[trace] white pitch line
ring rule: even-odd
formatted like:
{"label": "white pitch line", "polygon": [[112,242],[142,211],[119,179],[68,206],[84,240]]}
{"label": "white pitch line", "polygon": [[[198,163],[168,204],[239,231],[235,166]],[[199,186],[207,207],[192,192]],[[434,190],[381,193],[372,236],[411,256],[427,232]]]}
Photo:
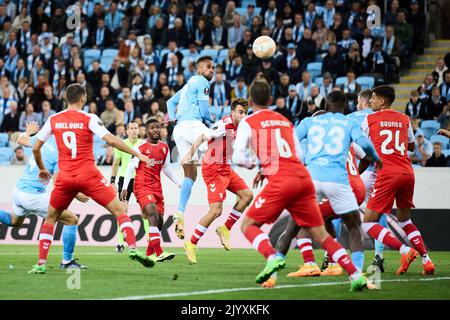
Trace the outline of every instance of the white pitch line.
{"label": "white pitch line", "polygon": [[[167,298],[189,296],[194,295],[198,295],[213,294],[234,292],[243,291],[266,290],[266,288],[260,287],[247,287],[245,288],[238,288],[224,289],[201,291],[174,293],[160,294],[140,296],[131,296],[118,298],[114,298],[111,300],[133,300],[152,299]],[[348,281],[342,281],[338,282],[329,282],[309,284],[289,285],[282,285],[271,288],[271,290],[278,289],[310,287],[330,286],[348,284]],[[440,277],[436,278],[416,279],[395,279],[381,280],[381,282],[408,282],[427,281],[431,281],[450,280],[450,277]]]}

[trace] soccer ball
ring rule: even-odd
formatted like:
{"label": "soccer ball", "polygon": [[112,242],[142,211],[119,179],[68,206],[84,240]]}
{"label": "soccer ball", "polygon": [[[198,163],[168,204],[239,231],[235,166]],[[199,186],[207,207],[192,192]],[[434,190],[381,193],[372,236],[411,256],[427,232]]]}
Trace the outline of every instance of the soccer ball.
{"label": "soccer ball", "polygon": [[254,40],[252,48],[254,53],[258,58],[263,59],[268,59],[272,57],[276,50],[276,44],[275,42],[271,37],[267,36],[261,36]]}

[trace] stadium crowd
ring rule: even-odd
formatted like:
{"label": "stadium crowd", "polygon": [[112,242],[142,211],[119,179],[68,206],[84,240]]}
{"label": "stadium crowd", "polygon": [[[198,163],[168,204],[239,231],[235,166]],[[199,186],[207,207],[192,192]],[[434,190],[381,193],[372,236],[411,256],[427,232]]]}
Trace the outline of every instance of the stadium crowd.
{"label": "stadium crowd", "polygon": [[[153,116],[164,125],[161,138],[173,148],[174,144],[171,138],[172,127],[165,124],[168,118],[166,102],[196,71],[195,61],[202,55],[211,55],[217,63],[216,73],[212,81],[210,93],[211,114],[217,118],[228,113],[232,99],[248,96],[248,86],[255,79],[264,78],[272,85],[275,109],[296,124],[324,106],[324,99],[331,90],[342,90],[347,96],[350,112],[355,110],[358,92],[378,84],[397,82],[401,69],[410,67],[412,54],[423,54],[425,22],[422,0],[390,1],[381,26],[371,29],[367,27],[366,7],[375,4],[383,7],[385,1],[369,0],[266,1],[184,0],[81,0],[77,1],[61,0],[0,0],[0,150],[0,163],[23,163],[31,151],[17,147],[16,140],[29,121],[36,121],[42,126],[48,117],[65,108],[63,97],[66,87],[72,83],[82,84],[87,90],[86,112],[97,114],[108,129],[120,137],[126,137],[126,125],[133,121],[140,125],[140,138],[145,135],[145,122]],[[437,121],[440,128],[449,128],[450,74],[443,60],[439,60],[437,68],[414,93],[405,110],[418,126],[420,120]],[[427,159],[446,165],[439,150],[430,153],[429,135],[420,128],[417,135],[419,150],[412,159],[417,165],[428,165]],[[271,36],[277,44],[277,51],[270,60],[258,60],[252,50],[252,40],[261,35]],[[95,141],[95,153],[99,164],[113,164],[113,150],[101,141]],[[80,27],[72,30],[67,22],[76,13],[71,4],[78,5],[81,11]]]}

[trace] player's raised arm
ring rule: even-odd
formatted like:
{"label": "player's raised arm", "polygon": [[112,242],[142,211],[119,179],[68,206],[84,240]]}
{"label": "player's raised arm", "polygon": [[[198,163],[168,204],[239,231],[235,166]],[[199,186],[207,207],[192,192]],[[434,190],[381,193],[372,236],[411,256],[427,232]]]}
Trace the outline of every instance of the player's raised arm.
{"label": "player's raised arm", "polygon": [[17,140],[17,143],[23,146],[27,147],[31,147],[32,143],[32,141],[31,136],[35,134],[39,131],[39,125],[37,122],[33,121],[34,122],[28,122],[26,125],[26,131],[22,134],[21,134]]}
{"label": "player's raised arm", "polygon": [[170,151],[168,151],[164,164],[162,170],[166,176],[180,188],[182,183],[182,181],[171,169],[170,164],[169,166],[170,160]]}
{"label": "player's raised arm", "polygon": [[170,122],[171,121],[175,121],[176,119],[176,108],[179,102],[181,93],[181,90],[179,90],[176,94],[169,99],[166,103]]}
{"label": "player's raised arm", "polygon": [[46,169],[42,159],[41,150],[43,145],[49,138],[52,134],[51,121],[50,123],[51,116],[46,122],[43,127],[37,135],[37,138],[32,150],[35,161],[39,169],[39,177],[44,184],[48,183],[51,178],[50,172]]}

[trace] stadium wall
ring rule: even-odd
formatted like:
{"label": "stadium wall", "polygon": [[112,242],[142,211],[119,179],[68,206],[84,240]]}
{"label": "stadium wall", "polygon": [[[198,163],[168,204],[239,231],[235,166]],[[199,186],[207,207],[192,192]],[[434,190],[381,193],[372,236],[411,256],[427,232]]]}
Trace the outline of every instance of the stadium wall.
{"label": "stadium wall", "polygon": [[[450,182],[450,168],[415,168],[416,183],[414,200],[416,207],[413,217],[423,232],[426,241],[429,248],[435,250],[450,250],[450,233],[447,232],[450,225],[450,197],[448,193]],[[116,238],[117,226],[112,216],[104,209],[91,200],[85,205],[74,200],[70,208],[74,212],[80,216],[78,245],[99,245],[112,246],[116,245]],[[183,243],[175,235],[172,223],[172,217],[177,209],[179,190],[164,174],[162,180],[166,208],[165,221],[162,237],[164,246],[182,247]],[[37,239],[42,220],[34,215],[25,220],[25,224],[20,229],[10,228],[0,225],[0,243],[13,244],[36,244]],[[201,176],[201,170],[198,170],[198,179],[194,186],[186,213],[186,234],[190,235],[199,219],[208,209],[206,193],[206,187]],[[0,171],[0,209],[7,210],[12,210],[12,197],[15,184],[24,170],[24,166],[1,166]],[[199,244],[200,247],[221,247],[220,243],[214,231],[216,226],[224,222],[234,203],[236,197],[228,192],[224,205],[224,213],[210,228]],[[132,218],[139,245],[146,246],[146,240],[140,216],[140,210],[133,196],[130,202],[129,214]],[[232,247],[237,248],[250,248],[249,244],[240,231],[238,222],[232,230]],[[237,168],[238,172],[250,186],[257,170],[248,170]],[[56,244],[60,244],[62,227],[58,225],[55,234]],[[110,177],[111,167],[100,167],[100,171],[107,177]],[[182,177],[182,169],[178,166],[174,165],[173,170]],[[255,194],[260,190],[256,189]],[[267,232],[270,227],[266,227]]]}

